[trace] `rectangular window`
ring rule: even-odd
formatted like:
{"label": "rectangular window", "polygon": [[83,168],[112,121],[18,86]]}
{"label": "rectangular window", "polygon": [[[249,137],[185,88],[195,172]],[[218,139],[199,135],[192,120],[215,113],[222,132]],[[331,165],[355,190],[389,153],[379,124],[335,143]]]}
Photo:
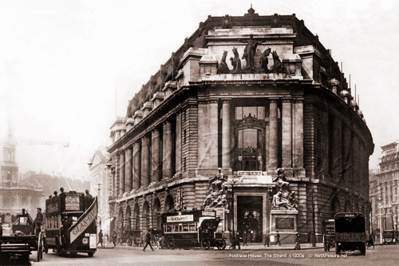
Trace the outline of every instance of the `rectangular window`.
{"label": "rectangular window", "polygon": [[186,144],[187,134],[187,130],[184,130],[183,135],[183,143]]}

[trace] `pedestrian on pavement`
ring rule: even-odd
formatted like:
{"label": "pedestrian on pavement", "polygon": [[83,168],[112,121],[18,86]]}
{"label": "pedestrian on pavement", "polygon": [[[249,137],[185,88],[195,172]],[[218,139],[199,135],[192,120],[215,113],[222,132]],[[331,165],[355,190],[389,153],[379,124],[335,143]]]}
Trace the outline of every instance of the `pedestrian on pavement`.
{"label": "pedestrian on pavement", "polygon": [[297,250],[300,250],[301,249],[300,244],[300,236],[298,232],[296,235],[296,239],[295,248],[293,249]]}
{"label": "pedestrian on pavement", "polygon": [[281,246],[280,239],[280,235],[278,231],[277,232],[276,237],[276,241],[275,245],[279,244],[277,245]]}
{"label": "pedestrian on pavement", "polygon": [[229,249],[235,249],[235,248],[237,245],[239,250],[240,249],[239,236],[239,232],[237,232],[236,235],[233,235],[231,241],[231,247],[230,245]]}
{"label": "pedestrian on pavement", "polygon": [[114,231],[112,236],[112,240],[114,245],[114,247],[116,247],[117,235],[116,231]]}
{"label": "pedestrian on pavement", "polygon": [[98,244],[101,244],[101,247],[103,247],[103,233],[101,229],[100,230],[98,237],[99,235],[99,242],[97,244],[98,247]]}
{"label": "pedestrian on pavement", "polygon": [[243,233],[243,246],[248,246],[247,241],[247,239],[248,235],[246,230],[244,230]]}
{"label": "pedestrian on pavement", "polygon": [[144,252],[146,248],[146,246],[147,248],[148,244],[153,252],[154,250],[151,245],[151,238],[150,231],[149,229],[145,235],[145,242],[146,242],[144,247],[143,250]]}
{"label": "pedestrian on pavement", "polygon": [[269,247],[270,243],[270,239],[269,234],[266,234],[265,237],[265,241],[264,246],[268,245],[266,246]]}

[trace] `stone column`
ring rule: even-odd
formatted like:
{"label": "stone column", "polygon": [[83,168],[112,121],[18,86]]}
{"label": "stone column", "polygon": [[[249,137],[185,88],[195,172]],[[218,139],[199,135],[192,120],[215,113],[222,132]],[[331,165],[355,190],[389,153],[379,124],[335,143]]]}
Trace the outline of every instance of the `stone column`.
{"label": "stone column", "polygon": [[160,181],[160,176],[161,178],[160,171],[160,152],[159,148],[160,144],[160,133],[158,128],[156,128],[151,132],[152,138],[152,143],[151,150],[152,158],[151,156],[152,164],[151,162],[152,169],[151,182],[156,182]]}
{"label": "stone column", "polygon": [[132,148],[130,147],[125,150],[125,192],[130,192],[132,189]]}
{"label": "stone column", "polygon": [[139,189],[141,185],[141,140],[137,140],[133,145],[133,189]]}
{"label": "stone column", "polygon": [[223,103],[223,109],[222,130],[222,169],[229,169],[229,173],[231,168],[230,163],[230,154],[231,150],[230,143],[230,100],[224,100]]}
{"label": "stone column", "polygon": [[163,178],[170,178],[173,176],[172,169],[172,148],[173,142],[172,137],[172,125],[170,121],[166,121],[163,125],[163,165],[162,174]]}
{"label": "stone column", "polygon": [[293,119],[293,148],[292,146],[293,154],[293,167],[296,168],[302,168],[304,167],[303,156],[304,151],[303,150],[303,100],[297,100],[294,102]]}
{"label": "stone column", "polygon": [[353,177],[354,185],[358,184],[359,180],[359,141],[358,137],[354,134],[352,137],[353,145],[353,151],[352,149],[353,157],[352,155],[353,161],[353,169],[352,174],[353,172]]}
{"label": "stone column", "polygon": [[209,123],[209,137],[208,141],[209,145],[209,149],[207,153],[207,156],[209,160],[207,169],[217,169],[218,167],[218,116],[219,118],[218,109],[218,101],[216,100],[210,100],[209,103],[209,117],[208,115]]}
{"label": "stone column", "polygon": [[269,117],[270,123],[269,121],[270,134],[269,159],[269,170],[273,170],[277,169],[278,163],[278,115],[277,100],[275,99],[271,99],[270,104],[270,113]]}
{"label": "stone column", "polygon": [[282,102],[282,167],[285,168],[292,168],[292,136],[291,129],[292,131],[291,122],[292,119],[291,114],[291,100],[289,99],[283,99]]}
{"label": "stone column", "polygon": [[150,156],[149,138],[146,134],[141,140],[142,140],[141,159],[141,171],[142,183],[142,187],[146,187],[149,185],[150,181],[150,164],[149,166]]}
{"label": "stone column", "polygon": [[348,187],[351,183],[350,176],[351,178],[351,170],[352,168],[350,156],[351,152],[350,147],[351,149],[351,129],[345,123],[343,126],[343,138],[342,143],[343,143],[342,147],[343,165],[343,179],[345,183]]}
{"label": "stone column", "polygon": [[333,177],[337,180],[341,180],[342,176],[342,127],[342,123],[340,119],[338,117],[334,116],[333,121],[333,134],[332,161],[332,167]]}
{"label": "stone column", "polygon": [[124,175],[125,169],[124,165],[125,163],[125,155],[123,150],[121,153],[120,151],[120,156],[119,158],[120,162],[119,169],[120,175],[119,184],[119,193],[120,195],[124,193],[125,191],[125,173]]}

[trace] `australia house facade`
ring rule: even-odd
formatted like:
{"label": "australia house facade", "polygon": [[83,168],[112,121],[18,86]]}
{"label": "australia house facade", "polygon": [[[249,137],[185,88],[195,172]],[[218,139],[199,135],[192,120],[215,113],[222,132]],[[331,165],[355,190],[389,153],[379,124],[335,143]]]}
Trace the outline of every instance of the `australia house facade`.
{"label": "australia house facade", "polygon": [[339,211],[355,211],[368,212],[368,162],[374,148],[372,137],[344,76],[331,54],[295,15],[259,16],[252,8],[243,16],[209,17],[171,56],[129,102],[126,117],[119,117],[111,127],[112,145],[107,149],[110,154],[109,195],[110,215],[115,218],[115,229],[120,236],[127,230],[142,231],[152,228],[161,228],[160,214],[167,212],[200,209],[214,209],[223,220],[221,228],[225,234],[250,232],[252,242],[262,242],[268,233],[271,237],[279,230],[282,242],[293,243],[295,234],[299,233],[305,242],[313,231],[320,242],[324,231],[324,221]]}

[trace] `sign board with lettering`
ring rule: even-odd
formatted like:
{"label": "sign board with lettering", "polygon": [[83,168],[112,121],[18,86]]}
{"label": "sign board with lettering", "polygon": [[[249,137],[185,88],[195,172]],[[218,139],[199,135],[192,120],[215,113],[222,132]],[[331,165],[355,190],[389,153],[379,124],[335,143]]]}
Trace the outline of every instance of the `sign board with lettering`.
{"label": "sign board with lettering", "polygon": [[75,195],[67,195],[65,198],[65,210],[80,210],[80,206],[79,195],[77,194]]}
{"label": "sign board with lettering", "polygon": [[294,218],[276,218],[276,224],[275,228],[278,229],[295,229],[294,224]]}
{"label": "sign board with lettering", "polygon": [[190,222],[194,221],[194,215],[192,214],[188,215],[184,215],[170,216],[167,217],[167,223],[178,222]]}
{"label": "sign board with lettering", "polygon": [[85,233],[85,231],[93,222],[96,223],[97,213],[97,198],[95,198],[95,199],[91,205],[82,216],[79,217],[75,224],[68,229],[68,232],[70,236],[70,243],[72,243],[83,233]]}

